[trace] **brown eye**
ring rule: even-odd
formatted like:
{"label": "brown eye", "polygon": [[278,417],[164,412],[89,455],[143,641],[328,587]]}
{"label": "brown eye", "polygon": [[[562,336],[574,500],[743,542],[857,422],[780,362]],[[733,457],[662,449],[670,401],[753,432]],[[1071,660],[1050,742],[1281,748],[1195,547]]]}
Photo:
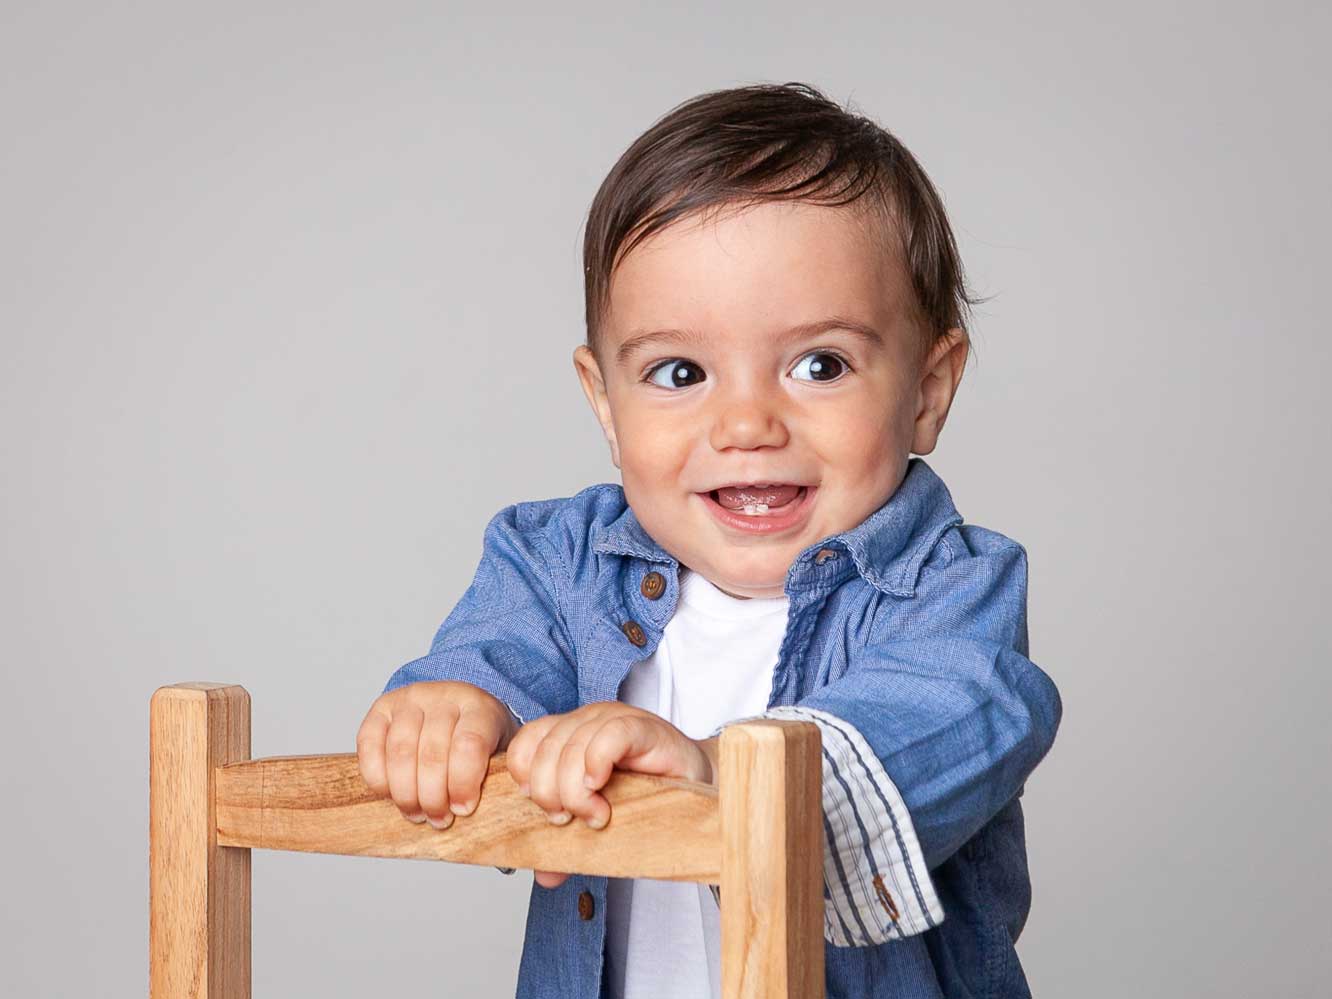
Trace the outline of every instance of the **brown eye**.
{"label": "brown eye", "polygon": [[847,365],[836,355],[824,352],[813,352],[802,358],[792,371],[792,376],[800,380],[825,381],[835,380],[848,370]]}
{"label": "brown eye", "polygon": [[705,380],[705,376],[701,368],[691,362],[683,360],[669,360],[658,365],[649,373],[648,380],[652,383],[665,388],[684,388]]}

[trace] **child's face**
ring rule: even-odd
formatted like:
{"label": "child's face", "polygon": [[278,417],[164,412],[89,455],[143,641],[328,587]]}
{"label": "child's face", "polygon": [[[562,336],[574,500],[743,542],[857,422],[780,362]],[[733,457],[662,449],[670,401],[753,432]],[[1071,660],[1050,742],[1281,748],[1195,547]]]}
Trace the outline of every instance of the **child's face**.
{"label": "child's face", "polygon": [[613,278],[608,316],[595,354],[584,346],[574,353],[579,377],[607,437],[630,506],[647,532],[677,559],[733,595],[780,596],[791,563],[805,547],[857,525],[889,498],[900,483],[910,453],[932,452],[962,372],[967,348],[959,330],[927,350],[909,316],[910,294],[905,271],[876,244],[867,223],[848,210],[797,202],[769,202],[714,220],[683,219],[643,242],[621,261]]}

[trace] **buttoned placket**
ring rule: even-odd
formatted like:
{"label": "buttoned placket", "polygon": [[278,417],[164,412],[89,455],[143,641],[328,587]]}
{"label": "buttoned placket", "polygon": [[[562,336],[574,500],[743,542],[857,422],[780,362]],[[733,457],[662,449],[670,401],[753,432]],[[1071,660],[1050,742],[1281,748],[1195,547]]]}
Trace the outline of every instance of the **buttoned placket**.
{"label": "buttoned placket", "polygon": [[[606,611],[606,619],[615,626],[617,634],[606,633],[607,647],[616,652],[617,668],[600,671],[587,688],[588,701],[613,701],[618,699],[619,686],[632,667],[655,653],[667,623],[675,611],[679,591],[678,564],[673,561],[659,561],[628,554],[630,562],[620,606]],[[578,878],[584,886],[574,897],[574,920],[589,962],[587,980],[579,980],[580,999],[598,997],[605,943],[605,905],[607,877]]]}
{"label": "buttoned placket", "polygon": [[[790,601],[786,630],[774,668],[767,707],[793,704],[806,692],[811,680],[793,666],[803,661],[812,641],[820,611],[830,593],[856,570],[846,552],[830,545],[803,552],[789,571],[784,589]],[[628,571],[619,616],[615,624],[622,668],[602,674],[600,687],[592,689],[593,700],[617,701],[619,686],[635,664],[654,655],[679,599],[679,563],[654,560],[630,554],[632,568]],[[575,897],[576,923],[598,938],[587,945],[604,948],[605,921],[604,908],[606,878],[587,879],[590,891],[582,891]],[[636,641],[632,624],[641,629],[642,643]],[[651,576],[661,577],[661,584],[648,581]],[[661,586],[658,596],[650,596]]]}
{"label": "buttoned placket", "polygon": [[600,671],[586,686],[586,698],[588,702],[617,700],[620,686],[634,665],[655,654],[666,624],[675,611],[678,595],[678,563],[665,559],[649,559],[636,554],[624,554],[629,563],[619,607],[606,609],[605,618],[619,634],[605,639],[608,649],[614,653],[615,666]]}
{"label": "buttoned placket", "polygon": [[831,543],[805,550],[796,560],[788,572],[784,588],[790,604],[787,626],[775,668],[767,708],[791,705],[810,691],[812,679],[797,665],[804,663],[817,626],[819,615],[829,595],[856,571],[854,565],[843,549]]}
{"label": "buttoned placket", "polygon": [[[856,571],[854,563],[843,547],[834,542],[805,550],[789,570],[784,589],[790,601],[786,630],[774,667],[767,708],[791,704],[808,691],[809,679],[792,666],[802,661],[812,641],[818,615],[828,595]],[[616,700],[620,684],[634,665],[654,655],[667,624],[675,611],[679,597],[679,563],[629,555],[632,565],[625,582],[622,619],[617,621],[623,668],[604,678],[607,685],[596,693],[595,700]]]}

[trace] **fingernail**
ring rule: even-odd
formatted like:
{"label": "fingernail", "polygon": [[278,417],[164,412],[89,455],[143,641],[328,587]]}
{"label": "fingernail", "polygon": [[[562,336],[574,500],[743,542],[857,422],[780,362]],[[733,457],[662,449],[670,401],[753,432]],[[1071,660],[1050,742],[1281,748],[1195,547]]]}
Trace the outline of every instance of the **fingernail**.
{"label": "fingernail", "polygon": [[452,815],[446,815],[442,821],[437,821],[431,817],[429,820],[431,825],[435,828],[441,830],[449,828],[452,824],[454,820]]}
{"label": "fingernail", "polygon": [[416,813],[406,816],[410,821],[419,824],[425,822],[427,818],[424,813]]}
{"label": "fingernail", "polygon": [[560,811],[549,816],[549,821],[553,824],[560,825],[564,825],[571,821],[572,815],[566,811]]}
{"label": "fingernail", "polygon": [[587,821],[587,825],[591,828],[597,830],[604,828],[607,823],[604,817],[595,816]]}
{"label": "fingernail", "polygon": [[585,775],[584,780],[584,784],[586,787],[591,789],[597,787],[597,782],[592,775]]}
{"label": "fingernail", "polygon": [[525,797],[530,797],[530,786],[525,783],[519,785],[518,789],[519,793]]}
{"label": "fingernail", "polygon": [[461,816],[469,815],[474,810],[474,804],[470,803],[451,803],[450,807],[452,812],[456,815]]}

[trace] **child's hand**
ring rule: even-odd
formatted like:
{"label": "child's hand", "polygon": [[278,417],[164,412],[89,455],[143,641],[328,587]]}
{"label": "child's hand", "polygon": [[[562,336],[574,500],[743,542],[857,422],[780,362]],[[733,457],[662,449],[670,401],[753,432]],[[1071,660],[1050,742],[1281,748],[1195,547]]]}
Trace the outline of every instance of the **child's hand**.
{"label": "child's hand", "polygon": [[[565,714],[544,716],[522,726],[508,743],[506,767],[522,791],[547,812],[551,822],[562,825],[579,816],[593,829],[603,828],[610,819],[610,805],[598,791],[609,779],[613,768],[713,783],[715,770],[710,750],[717,740],[694,741],[656,714],[618,702],[598,702]],[[536,883],[551,889],[564,882],[569,875],[537,870]]]}
{"label": "child's hand", "polygon": [[372,704],[356,735],[359,770],[369,789],[382,796],[390,796],[406,818],[419,823],[427,820],[438,829],[448,828],[456,815],[467,815],[475,808],[491,755],[505,747],[518,726],[506,706],[484,690],[462,681],[421,681],[383,694]]}

